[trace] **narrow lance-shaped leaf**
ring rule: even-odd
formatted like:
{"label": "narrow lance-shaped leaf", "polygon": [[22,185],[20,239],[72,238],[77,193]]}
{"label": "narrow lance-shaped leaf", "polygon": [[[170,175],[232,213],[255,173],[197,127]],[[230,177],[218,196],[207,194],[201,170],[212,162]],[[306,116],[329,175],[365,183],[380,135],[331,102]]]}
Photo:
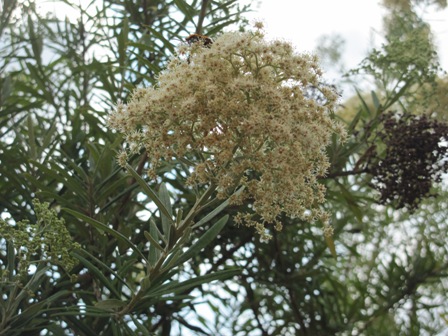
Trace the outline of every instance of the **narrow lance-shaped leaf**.
{"label": "narrow lance-shaped leaf", "polygon": [[122,28],[117,38],[118,44],[119,61],[119,65],[124,68],[126,57],[126,53],[127,43],[129,31],[129,23],[127,18],[125,18],[122,23]]}
{"label": "narrow lance-shaped leaf", "polygon": [[27,117],[28,131],[29,140],[28,138],[29,150],[29,154],[32,159],[35,160],[37,159],[36,142],[35,134],[34,130],[35,128],[33,120],[31,114]]}
{"label": "narrow lance-shaped leaf", "polygon": [[175,49],[173,44],[163,36],[163,34],[156,29],[154,29],[148,26],[149,27],[146,27],[150,33],[151,34],[163,43],[163,46],[169,50],[170,52],[174,54],[175,53]]}
{"label": "narrow lance-shaped leaf", "polygon": [[170,216],[168,217],[162,213],[161,216],[162,226],[164,234],[166,240],[169,240],[171,227],[173,224],[173,214],[172,207],[168,190],[165,183],[160,184],[159,195],[161,201],[170,214]]}
{"label": "narrow lance-shaped leaf", "polygon": [[374,106],[377,112],[380,112],[381,105],[380,101],[378,97],[374,91],[371,91],[372,101],[373,99]]}
{"label": "narrow lance-shaped leaf", "polygon": [[106,300],[100,301],[95,304],[95,308],[107,311],[111,311],[111,312],[119,309],[125,306],[126,304],[126,302],[120,300],[114,299],[110,299]]}
{"label": "narrow lance-shaped leaf", "polygon": [[3,79],[2,84],[0,88],[0,104],[3,104],[3,100],[5,100],[10,96],[12,89],[11,77],[10,75],[6,75]]}
{"label": "narrow lance-shaped leaf", "polygon": [[82,220],[90,224],[100,231],[104,231],[110,234],[120,241],[124,243],[128,246],[134,251],[146,262],[148,261],[141,251],[132,243],[129,239],[119,232],[100,222],[79,212],[66,208],[61,209],[71,214],[77,218]]}
{"label": "narrow lance-shaped leaf", "polygon": [[139,335],[146,336],[150,336],[152,335],[138,319],[131,315],[130,316],[130,317],[132,320],[137,329]]}
{"label": "narrow lance-shaped leaf", "polygon": [[[227,207],[230,201],[230,199],[228,199],[225,201],[209,213],[199,221],[195,224],[191,227],[196,228],[208,222],[215,217]],[[237,190],[234,195],[238,195],[246,188],[243,186]]]}
{"label": "narrow lance-shaped leaf", "polygon": [[34,27],[33,21],[31,16],[28,16],[28,24],[30,39],[31,45],[33,52],[34,59],[35,59],[38,65],[42,65],[42,61],[41,57],[42,55],[43,45],[42,37],[40,34],[36,34]]}
{"label": "narrow lance-shaped leaf", "polygon": [[38,318],[38,316],[42,314],[47,303],[45,302],[38,302],[31,305],[24,310],[19,314],[15,315],[10,321],[9,326],[12,330],[25,329],[30,323],[34,319]]}
{"label": "narrow lance-shaped leaf", "polygon": [[146,231],[145,232],[145,236],[150,242],[149,257],[149,264],[152,268],[155,265],[160,257],[160,252],[162,251],[163,253],[163,248],[159,245],[158,240],[158,231],[156,227],[156,225],[152,219],[150,219],[150,231],[148,235]]}
{"label": "narrow lance-shaped leaf", "polygon": [[339,185],[339,191],[340,191],[339,195],[345,200],[347,205],[352,212],[355,216],[355,218],[360,222],[358,223],[362,223],[363,215],[362,209],[358,206],[357,200],[349,190],[342,184],[338,182],[337,183],[338,187]]}
{"label": "narrow lance-shaped leaf", "polygon": [[331,253],[334,258],[337,258],[337,255],[335,246],[334,241],[332,236],[327,234],[324,234],[325,240],[328,247]]}
{"label": "narrow lance-shaped leaf", "polygon": [[208,30],[206,34],[213,35],[222,31],[223,31],[223,29],[231,24],[239,23],[240,19],[233,19],[235,20],[230,20],[223,23],[219,25],[214,26],[213,28]]}
{"label": "narrow lance-shaped leaf", "polygon": [[20,302],[24,299],[28,297],[30,292],[34,293],[41,285],[42,283],[45,279],[46,272],[48,272],[49,267],[45,265],[43,264],[45,263],[40,263],[38,266],[36,271],[31,278],[27,283],[21,290],[19,294],[14,298],[14,302],[11,306],[18,306]]}
{"label": "narrow lance-shaped leaf", "polygon": [[[122,284],[131,289],[126,282],[118,273],[113,270],[107,265],[102,262],[102,261],[95,257],[85,250],[71,251],[72,256],[81,261],[82,264],[92,271],[102,282],[116,297],[120,297],[121,295],[119,291],[113,286],[112,282],[103,275],[105,269],[109,273],[113,275],[115,279],[118,279]],[[98,268],[91,262],[82,256],[81,253],[86,255],[104,269],[103,271]]]}
{"label": "narrow lance-shaped leaf", "polygon": [[368,105],[362,96],[362,95],[357,88],[356,90],[355,88],[358,97],[360,100],[363,106],[363,107],[370,117],[372,115],[372,111],[370,109]]}
{"label": "narrow lance-shaped leaf", "polygon": [[166,208],[164,204],[157,195],[149,186],[143,178],[128,164],[125,165],[127,169],[136,180],[146,194],[156,205],[161,213],[172,220],[170,221],[173,222],[172,215],[171,215],[169,210]]}
{"label": "narrow lance-shaped leaf", "polygon": [[86,190],[82,182],[76,177],[71,176],[66,170],[60,167],[56,163],[51,163],[51,169],[44,165],[43,165],[36,161],[33,161],[32,164],[39,168],[39,170],[47,175],[47,176],[52,177],[59,182],[63,184],[72,192],[83,199],[87,204],[89,201],[85,193]]}
{"label": "narrow lance-shaped leaf", "polygon": [[214,239],[215,239],[224,227],[228,220],[229,216],[227,214],[218,221],[211,227],[191,246],[177,261],[173,267],[181,264],[198,254],[198,253]]}
{"label": "narrow lance-shaped leaf", "polygon": [[16,250],[12,242],[10,241],[6,241],[7,251],[7,267],[8,273],[7,273],[9,282],[12,282],[15,274],[14,268],[15,269]]}
{"label": "narrow lance-shaped leaf", "polygon": [[169,257],[164,261],[163,273],[167,270],[169,270],[177,265],[177,261],[178,259],[183,253],[182,249],[189,239],[192,231],[191,227],[188,227],[183,233],[181,238],[177,241],[174,247],[170,252],[170,253]]}
{"label": "narrow lance-shaped leaf", "polygon": [[179,292],[187,290],[215,280],[224,280],[239,274],[241,273],[241,269],[228,269],[226,270],[218,271],[211,274],[207,274],[182,282],[169,282],[165,285],[161,286],[157,291],[150,293],[145,297],[159,296],[173,293],[174,292]]}
{"label": "narrow lance-shaped leaf", "polygon": [[348,127],[349,132],[352,133],[354,129],[355,129],[357,125],[360,120],[364,110],[360,108],[350,123]]}
{"label": "narrow lance-shaped leaf", "polygon": [[196,10],[185,1],[183,0],[174,0],[174,2],[177,7],[185,16],[189,17],[193,17],[195,14]]}

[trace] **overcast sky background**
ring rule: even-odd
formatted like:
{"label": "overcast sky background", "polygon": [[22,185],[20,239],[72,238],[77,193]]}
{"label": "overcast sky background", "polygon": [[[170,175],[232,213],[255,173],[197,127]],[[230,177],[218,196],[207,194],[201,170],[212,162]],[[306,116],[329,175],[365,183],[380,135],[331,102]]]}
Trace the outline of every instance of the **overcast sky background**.
{"label": "overcast sky background", "polygon": [[[373,45],[380,46],[381,42],[382,18],[385,12],[381,5],[382,0],[240,0],[241,3],[250,3],[253,11],[245,16],[251,20],[260,19],[265,23],[267,36],[273,38],[282,38],[292,42],[298,51],[314,52],[318,39],[321,35],[341,35],[346,41],[343,59],[347,69],[355,68],[366,55]],[[448,10],[438,11],[432,9],[424,15],[425,20],[430,23],[435,37],[435,41],[439,48],[439,56],[443,68],[448,71]],[[71,10],[65,11],[60,1],[44,0],[38,0],[37,4],[44,12],[49,11],[55,13],[60,17],[67,15],[70,20],[76,20],[78,15]],[[91,0],[78,0],[82,3],[88,4]]]}
{"label": "overcast sky background", "polygon": [[[346,41],[343,57],[348,68],[354,67],[365,57],[368,50],[374,45],[378,46],[381,44],[382,18],[385,12],[381,5],[379,0],[278,0],[261,0],[258,9],[249,15],[250,19],[259,18],[264,20],[268,36],[287,39],[293,43],[299,51],[313,51],[316,47],[316,42],[320,36],[340,34]],[[439,48],[439,57],[444,69],[448,71],[448,10],[438,11],[432,10],[423,14],[425,20],[430,23],[435,37],[435,41]]]}
{"label": "overcast sky background", "polygon": [[[298,52],[315,52],[320,37],[324,35],[334,36],[339,35],[345,40],[341,59],[344,66],[344,71],[329,68],[322,64],[325,81],[336,85],[344,100],[355,94],[354,85],[343,82],[342,77],[345,71],[356,68],[373,47],[380,47],[383,40],[382,35],[383,17],[386,12],[381,5],[382,0],[258,0],[254,1],[246,0],[252,3],[253,12],[245,16],[252,20],[262,20],[265,24],[265,31],[268,38],[279,38],[284,39],[292,43]],[[441,65],[444,70],[448,72],[448,10],[437,11],[433,8],[429,10],[419,12],[431,26]],[[372,88],[366,81],[355,83],[359,89],[364,90]]]}

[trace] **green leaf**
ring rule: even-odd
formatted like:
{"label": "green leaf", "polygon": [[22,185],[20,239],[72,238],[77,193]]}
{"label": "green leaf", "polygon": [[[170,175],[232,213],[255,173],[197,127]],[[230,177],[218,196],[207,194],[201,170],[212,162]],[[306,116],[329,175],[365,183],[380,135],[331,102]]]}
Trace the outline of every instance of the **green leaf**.
{"label": "green leaf", "polygon": [[373,102],[375,109],[378,112],[376,113],[380,112],[381,103],[380,102],[378,97],[374,91],[371,91],[371,94]]}
{"label": "green leaf", "polygon": [[86,189],[83,183],[79,179],[79,178],[75,176],[71,176],[68,172],[66,168],[61,167],[55,163],[51,163],[50,166],[52,168],[48,168],[44,165],[43,165],[36,161],[33,161],[33,164],[43,173],[54,178],[55,180],[60,182],[65,185],[68,189],[79,197],[87,204],[89,203],[89,199],[86,195]]}
{"label": "green leaf", "polygon": [[[51,146],[54,147],[58,146],[56,142],[53,142],[54,140],[54,135],[56,134],[57,128],[57,123],[54,119],[49,129],[47,130],[42,142],[41,148],[45,149],[49,150],[47,149]],[[53,145],[52,146],[52,141],[53,143]]]}
{"label": "green leaf", "polygon": [[152,236],[148,231],[144,231],[144,234],[146,238],[150,241],[150,243],[154,245],[154,247],[163,252],[164,250],[160,245]]}
{"label": "green leaf", "polygon": [[[171,252],[169,256],[164,262],[163,269],[162,267],[161,273],[165,273],[165,272],[170,270],[176,266],[178,260],[182,253],[182,248],[183,244],[182,243],[178,243]],[[188,233],[186,229],[186,233]]]}
{"label": "green leaf", "polygon": [[[11,311],[15,311],[24,299],[28,298],[30,296],[30,292],[33,293],[40,287],[42,283],[46,278],[46,273],[50,267],[40,264],[37,271],[33,275],[24,288],[22,288],[19,294],[14,297],[10,297],[10,300],[14,300],[10,303],[9,310]],[[16,328],[26,325],[28,321],[32,319],[36,316],[42,313],[42,308],[46,305],[48,301],[44,300],[40,302],[32,305],[26,309],[16,316],[11,319],[11,327]]]}
{"label": "green leaf", "polygon": [[[227,207],[230,201],[230,199],[228,199],[225,201],[205,216],[202,219],[192,226],[193,229],[205,224],[215,217]],[[236,190],[235,195],[236,195],[240,194],[245,188],[244,186]]]}
{"label": "green leaf", "polygon": [[[71,254],[72,255],[76,258],[98,278],[102,285],[106,286],[116,297],[120,297],[121,295],[120,294],[110,281],[104,275],[102,271],[95,266],[95,265],[79,254],[73,251]],[[111,273],[115,275],[115,272]]]}
{"label": "green leaf", "polygon": [[28,136],[29,154],[31,159],[36,160],[37,158],[36,142],[35,133],[34,131],[35,127],[31,114],[29,114],[27,120],[28,132]]}
{"label": "green leaf", "polygon": [[77,164],[70,156],[70,155],[65,152],[61,149],[61,154],[67,159],[60,165],[54,164],[59,171],[63,171],[63,172],[67,170],[67,167],[62,166],[66,164],[70,167],[76,172],[79,177],[77,177],[81,182],[84,187],[85,183],[84,181],[89,181],[89,176],[84,169]]}
{"label": "green leaf", "polygon": [[159,287],[156,291],[149,293],[143,298],[156,297],[169,294],[182,292],[201,285],[212,281],[219,280],[225,280],[230,278],[241,273],[241,269],[228,269],[215,272],[211,274],[207,274],[185,281],[181,282],[173,281]]}
{"label": "green leaf", "polygon": [[357,88],[355,88],[357,95],[361,102],[364,109],[370,117],[372,114],[368,105],[362,96],[362,95]]}
{"label": "green leaf", "polygon": [[22,312],[13,317],[10,321],[10,326],[13,330],[16,329],[23,329],[31,325],[32,325],[32,320],[37,319],[35,318],[42,314],[45,306],[46,306],[46,302],[45,303],[44,301],[33,304],[26,309]]}
{"label": "green leaf", "polygon": [[148,264],[148,261],[141,251],[126,237],[119,232],[100,222],[79,212],[66,208],[62,208],[63,211],[67,212],[75,217],[84,221],[90,224],[94,227],[100,232],[106,232],[110,234],[115,237],[119,241],[120,241],[133,250]]}
{"label": "green leaf", "polygon": [[159,193],[159,197],[162,203],[169,213],[171,215],[168,217],[162,213],[161,216],[162,226],[165,238],[165,239],[169,241],[171,226],[174,224],[173,219],[173,214],[172,207],[168,190],[165,183],[160,184]]}
{"label": "green leaf", "polygon": [[181,223],[183,216],[183,210],[181,209],[177,209],[176,217],[175,222],[176,220],[176,227],[178,227]]}
{"label": "green leaf", "polygon": [[[64,317],[72,327],[73,330],[76,330],[79,335],[98,335],[98,333],[94,331],[96,330],[91,329],[89,325],[85,323],[85,320],[79,318],[80,312],[78,311],[73,314],[64,314]],[[94,315],[89,313],[88,309],[86,315]],[[104,317],[104,312],[102,314]]]}
{"label": "green leaf", "polygon": [[106,300],[100,301],[95,304],[95,308],[102,310],[113,312],[111,311],[115,311],[125,306],[126,304],[126,302],[120,300],[114,299],[110,299]]}
{"label": "green leaf", "polygon": [[7,276],[8,274],[8,280],[12,282],[15,275],[15,272],[16,250],[12,242],[10,241],[6,241],[7,249],[7,267],[8,271]]}
{"label": "green leaf", "polygon": [[141,323],[140,323],[138,319],[132,315],[130,315],[130,317],[132,320],[137,329],[138,333],[138,335],[147,336],[152,336],[153,334],[149,332],[147,328]]}
{"label": "green leaf", "polygon": [[191,246],[176,262],[173,267],[181,264],[198,254],[202,249],[215,239],[224,227],[228,220],[229,216],[227,214],[218,221],[211,227]]}
{"label": "green leaf", "polygon": [[358,206],[357,201],[353,194],[342,184],[338,182],[337,183],[338,185],[340,189],[339,189],[341,193],[340,194],[346,202],[347,205],[352,212],[355,216],[359,223],[362,223],[363,216],[363,212],[359,205]]}
{"label": "green leaf", "polygon": [[335,246],[334,241],[332,236],[325,234],[324,235],[327,246],[329,249],[331,253],[334,258],[337,258],[337,255]]}
{"label": "green leaf", "polygon": [[10,75],[6,75],[3,79],[2,86],[1,84],[0,91],[0,104],[4,101],[10,96],[12,89],[11,77]]}
{"label": "green leaf", "polygon": [[363,109],[359,109],[358,111],[350,123],[348,127],[349,133],[352,134],[354,129],[355,129],[359,121],[360,120],[363,113]]}
{"label": "green leaf", "polygon": [[46,85],[46,78],[43,78],[41,73],[37,67],[33,64],[27,61],[26,65],[29,71],[30,75],[35,81],[37,85],[37,87],[32,87],[29,85],[23,85],[27,88],[37,97],[51,102],[53,98],[48,96],[48,91]]}
{"label": "green leaf", "polygon": [[23,288],[19,294],[16,298],[17,301],[20,301],[28,296],[30,291],[34,292],[40,287],[42,283],[46,278],[46,274],[50,267],[45,265],[43,264],[45,263],[39,263],[37,270],[35,272],[24,288]]}
{"label": "green leaf", "polygon": [[145,231],[144,233],[147,238],[151,242],[149,250],[149,254],[148,258],[149,260],[149,264],[151,267],[155,266],[160,257],[160,252],[164,251],[157,241],[158,241],[158,231],[156,225],[152,219],[150,219],[150,232]]}
{"label": "green leaf", "polygon": [[133,184],[115,196],[110,199],[101,209],[101,211],[104,211],[112,205],[119,200],[123,198],[123,196],[131,192],[139,186],[137,184]]}
{"label": "green leaf", "polygon": [[[136,51],[130,50],[131,55],[136,57],[142,64],[143,66],[149,70],[150,70],[155,73],[159,73],[162,69],[158,64],[154,64],[149,60],[147,58],[143,57],[138,53]],[[128,42],[128,46],[130,46],[138,48],[143,51],[146,50],[151,51],[149,52],[154,52],[154,47],[152,46],[148,46],[147,44],[135,42]],[[137,75],[142,76],[141,72],[129,70]],[[152,79],[147,76],[143,76],[148,80]]]}
{"label": "green leaf", "polygon": [[187,17],[193,18],[196,13],[196,10],[192,7],[184,0],[174,0],[174,2],[178,9]]}
{"label": "green leaf", "polygon": [[209,35],[213,35],[223,31],[224,28],[232,24],[236,24],[241,20],[237,18],[238,19],[230,20],[229,20],[219,25],[214,25],[214,27],[213,28],[208,30],[207,33]]}
{"label": "green leaf", "polygon": [[43,46],[42,36],[40,34],[36,34],[34,27],[33,20],[31,15],[28,16],[28,21],[29,33],[31,45],[33,52],[33,58],[36,60],[37,64],[41,65],[41,58],[42,54]]}
{"label": "green leaf", "polygon": [[175,49],[173,44],[163,36],[163,34],[157,29],[153,29],[152,27],[148,26],[146,26],[146,27],[150,33],[152,35],[158,39],[162,42],[164,47],[168,49],[170,53],[175,54]]}
{"label": "green leaf", "polygon": [[125,66],[127,45],[129,30],[129,23],[127,18],[125,16],[125,18],[122,22],[122,28],[117,38],[118,44],[118,53],[119,57],[118,58],[120,67],[124,67]]}
{"label": "green leaf", "polygon": [[172,218],[172,215],[169,210],[165,207],[164,203],[160,200],[156,193],[152,190],[143,178],[128,164],[125,165],[127,169],[135,179],[140,186],[141,186],[143,190],[146,194],[156,205],[161,213],[162,214],[169,218],[170,218],[172,224],[174,224],[174,222]]}

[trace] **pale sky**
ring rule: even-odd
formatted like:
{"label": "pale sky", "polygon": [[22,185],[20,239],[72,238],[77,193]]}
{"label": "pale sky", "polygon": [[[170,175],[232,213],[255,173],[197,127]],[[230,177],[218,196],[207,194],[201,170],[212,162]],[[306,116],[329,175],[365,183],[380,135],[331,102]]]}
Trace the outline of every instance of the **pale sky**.
{"label": "pale sky", "polygon": [[[348,68],[354,67],[366,56],[366,52],[374,45],[379,46],[381,41],[382,17],[385,11],[380,5],[381,1],[375,0],[273,0],[261,0],[259,10],[249,15],[250,18],[263,19],[266,25],[266,31],[270,37],[284,38],[292,42],[299,51],[308,51],[312,52],[315,48],[317,39],[323,35],[339,34],[346,40],[345,51],[343,57]],[[439,57],[444,69],[448,71],[448,9],[441,12],[431,11],[423,16],[430,23],[439,49]]]}
{"label": "pale sky", "polygon": [[[283,38],[293,43],[298,51],[306,51],[313,52],[318,38],[323,35],[330,35],[339,34],[346,40],[343,58],[348,69],[355,67],[365,57],[367,52],[373,45],[380,46],[381,40],[382,18],[384,11],[380,4],[382,0],[238,0],[242,3],[251,3],[253,12],[245,16],[251,19],[262,19],[266,25],[266,31],[269,37]],[[443,68],[448,71],[448,10],[437,12],[433,10],[423,16],[430,23],[435,37],[436,43],[439,47],[439,56]],[[46,0],[39,0],[37,5],[46,11],[52,11],[62,15],[67,15],[59,1],[55,2]],[[73,10],[68,17],[73,17]],[[80,2],[90,2],[84,0]]]}

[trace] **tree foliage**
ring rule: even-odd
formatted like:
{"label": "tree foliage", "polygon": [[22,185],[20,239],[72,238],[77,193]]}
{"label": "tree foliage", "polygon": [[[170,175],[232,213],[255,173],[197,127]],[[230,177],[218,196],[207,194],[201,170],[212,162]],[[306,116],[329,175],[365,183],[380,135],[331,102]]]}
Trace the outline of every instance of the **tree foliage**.
{"label": "tree foliage", "polygon": [[[0,238],[0,335],[182,335],[366,335],[433,335],[447,327],[448,307],[444,299],[447,285],[447,188],[437,178],[446,171],[447,147],[441,141],[447,138],[442,88],[447,78],[441,77],[428,25],[414,11],[419,3],[385,1],[390,11],[385,21],[386,44],[371,52],[354,74],[373,77],[376,87],[368,96],[359,92],[355,110],[341,109],[329,117],[345,120],[348,139],[344,142],[335,134],[325,146],[329,169],[317,177],[327,190],[321,212],[330,214],[332,236],[323,223],[280,215],[281,231],[271,230],[271,239],[265,243],[252,228],[236,224],[237,213],[253,210],[250,196],[239,203],[216,197],[216,188],[206,183],[186,184],[185,180],[198,157],[189,157],[190,161],[164,161],[155,170],[155,177],[148,173],[150,159],[147,149],[134,151],[122,169],[115,157],[123,147],[123,137],[109,129],[106,120],[118,102],[132,103],[131,94],[136,87],[157,87],[161,72],[176,55],[176,49],[191,32],[216,37],[230,29],[247,30],[244,13],[250,9],[233,0],[93,2],[85,6],[64,2],[77,16],[73,20],[40,13],[33,2],[4,1],[0,24]],[[305,96],[311,100],[323,99],[318,90],[331,90],[326,83],[309,84]],[[405,181],[415,197],[404,204],[406,187],[389,189],[388,183]],[[182,55],[184,63],[193,67],[196,58]],[[423,180],[426,188],[412,188]],[[405,137],[396,138],[397,126]],[[235,196],[245,188],[234,188]],[[400,152],[406,141],[411,145]]]}

